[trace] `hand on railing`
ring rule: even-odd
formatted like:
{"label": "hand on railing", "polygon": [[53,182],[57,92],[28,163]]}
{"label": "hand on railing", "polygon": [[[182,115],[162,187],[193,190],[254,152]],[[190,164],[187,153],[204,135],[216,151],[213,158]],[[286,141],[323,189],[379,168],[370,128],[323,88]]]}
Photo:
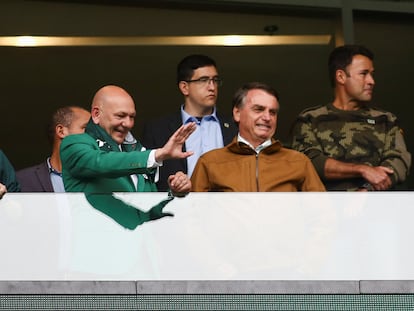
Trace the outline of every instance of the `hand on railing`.
{"label": "hand on railing", "polygon": [[0,200],[3,196],[7,191],[7,190],[6,186],[1,183],[0,184]]}

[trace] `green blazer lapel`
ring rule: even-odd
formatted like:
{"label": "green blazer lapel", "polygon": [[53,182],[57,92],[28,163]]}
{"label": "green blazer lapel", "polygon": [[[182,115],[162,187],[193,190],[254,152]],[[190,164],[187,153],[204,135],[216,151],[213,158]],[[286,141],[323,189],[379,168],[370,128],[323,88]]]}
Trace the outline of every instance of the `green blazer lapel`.
{"label": "green blazer lapel", "polygon": [[85,132],[87,133],[95,139],[98,144],[98,147],[103,151],[109,152],[110,151],[115,151],[120,152],[118,145],[106,132],[103,128],[96,124],[90,119],[86,127]]}

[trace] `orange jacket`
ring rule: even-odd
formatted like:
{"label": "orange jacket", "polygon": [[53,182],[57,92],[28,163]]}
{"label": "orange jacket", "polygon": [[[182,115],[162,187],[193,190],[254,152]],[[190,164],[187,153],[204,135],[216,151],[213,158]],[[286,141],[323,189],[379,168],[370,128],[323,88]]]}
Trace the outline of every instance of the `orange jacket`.
{"label": "orange jacket", "polygon": [[192,184],[192,191],[198,192],[211,191],[259,192],[286,191],[325,191],[325,188],[308,157],[299,152],[282,147],[279,141],[272,140],[272,144],[264,149],[258,154],[246,144],[238,142],[236,137],[230,144],[222,148],[213,150],[206,153],[200,157],[191,178]]}

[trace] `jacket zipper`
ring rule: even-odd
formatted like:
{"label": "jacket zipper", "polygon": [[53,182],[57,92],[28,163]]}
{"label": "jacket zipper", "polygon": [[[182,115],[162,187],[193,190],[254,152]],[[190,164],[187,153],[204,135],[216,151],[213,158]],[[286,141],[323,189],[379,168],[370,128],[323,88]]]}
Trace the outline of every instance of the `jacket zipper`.
{"label": "jacket zipper", "polygon": [[256,184],[257,192],[259,192],[259,179],[258,181],[259,175],[258,177],[259,173],[258,167],[259,163],[258,158],[259,154],[257,152],[256,154]]}

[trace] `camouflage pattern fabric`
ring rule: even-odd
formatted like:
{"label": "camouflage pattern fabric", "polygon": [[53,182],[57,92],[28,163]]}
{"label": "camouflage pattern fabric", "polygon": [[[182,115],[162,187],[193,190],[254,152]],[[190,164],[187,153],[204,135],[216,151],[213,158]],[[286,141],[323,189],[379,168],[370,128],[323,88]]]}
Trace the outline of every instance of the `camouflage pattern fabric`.
{"label": "camouflage pattern fabric", "polygon": [[331,104],[310,108],[302,112],[298,117],[293,127],[293,135],[292,148],[304,153],[310,158],[323,182],[328,190],[355,190],[366,183],[365,179],[359,178],[340,180],[326,180],[324,173],[325,160],[330,157],[343,162],[363,164],[374,166],[385,166],[394,169],[394,174],[390,177],[394,185],[403,182],[407,177],[411,163],[411,154],[407,151],[402,132],[395,115],[384,110],[368,107],[364,107],[356,111],[344,111],[336,108]]}

